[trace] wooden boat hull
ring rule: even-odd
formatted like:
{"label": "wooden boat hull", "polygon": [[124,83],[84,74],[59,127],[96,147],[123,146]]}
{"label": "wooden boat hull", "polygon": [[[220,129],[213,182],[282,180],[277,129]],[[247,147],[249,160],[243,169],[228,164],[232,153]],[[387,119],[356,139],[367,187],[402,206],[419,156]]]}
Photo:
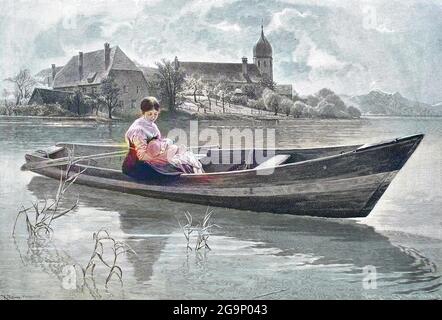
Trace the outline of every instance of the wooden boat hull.
{"label": "wooden boat hull", "polygon": [[[309,149],[276,149],[276,154],[291,153],[293,162],[275,167],[270,174],[254,169],[208,173],[202,175],[186,174],[165,181],[138,182],[122,174],[121,170],[79,165],[78,171],[83,167],[89,168],[77,179],[76,183],[94,187],[138,195],[213,206],[287,214],[339,218],[365,217],[370,213],[397,173],[403,166],[423,139],[423,135],[416,135],[368,146],[351,146]],[[32,170],[42,175],[58,179],[60,175],[60,167],[50,167]],[[26,154],[27,162],[45,160],[34,154]],[[83,146],[85,150],[81,151],[81,145],[76,145],[75,149],[88,155],[87,148],[91,147],[96,153],[98,147]],[[211,150],[211,152],[222,152],[226,150]],[[59,144],[68,148],[70,144]],[[116,150],[110,146],[107,150]]]}

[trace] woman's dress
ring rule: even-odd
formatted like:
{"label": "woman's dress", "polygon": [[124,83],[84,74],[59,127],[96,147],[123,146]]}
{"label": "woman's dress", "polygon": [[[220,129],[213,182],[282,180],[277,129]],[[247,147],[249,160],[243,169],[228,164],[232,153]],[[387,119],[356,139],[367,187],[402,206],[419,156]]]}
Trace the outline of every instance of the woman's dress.
{"label": "woman's dress", "polygon": [[129,128],[126,133],[125,138],[128,143],[130,148],[122,167],[124,173],[134,178],[142,180],[157,177],[164,175],[178,175],[182,173],[191,173],[202,172],[202,167],[200,162],[196,159],[195,155],[184,147],[175,145],[171,140],[162,138],[160,131],[155,123],[142,117],[136,120]]}

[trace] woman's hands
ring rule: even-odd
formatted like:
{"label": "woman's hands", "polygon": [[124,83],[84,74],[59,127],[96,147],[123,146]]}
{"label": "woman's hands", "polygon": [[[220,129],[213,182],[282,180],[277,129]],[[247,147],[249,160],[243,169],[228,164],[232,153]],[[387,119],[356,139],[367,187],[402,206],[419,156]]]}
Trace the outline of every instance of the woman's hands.
{"label": "woman's hands", "polygon": [[160,154],[163,154],[168,148],[170,146],[174,144],[172,140],[167,138],[163,139],[161,146]]}

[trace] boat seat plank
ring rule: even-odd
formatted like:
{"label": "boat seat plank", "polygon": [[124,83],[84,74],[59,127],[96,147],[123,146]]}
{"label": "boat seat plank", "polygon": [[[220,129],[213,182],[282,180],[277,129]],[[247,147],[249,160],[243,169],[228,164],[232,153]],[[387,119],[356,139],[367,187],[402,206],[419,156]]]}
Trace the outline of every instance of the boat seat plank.
{"label": "boat seat plank", "polygon": [[56,153],[64,149],[64,147],[60,146],[53,146],[43,149],[36,150],[34,153],[39,156],[45,157],[47,158],[51,155]]}
{"label": "boat seat plank", "polygon": [[281,154],[279,155],[273,156],[273,157],[263,162],[256,167],[254,168],[257,169],[263,169],[272,168],[277,166],[281,164],[287,160],[291,156],[286,154]]}
{"label": "boat seat plank", "polygon": [[200,160],[208,156],[206,155],[208,154],[195,154],[195,158],[196,156],[197,160]]}

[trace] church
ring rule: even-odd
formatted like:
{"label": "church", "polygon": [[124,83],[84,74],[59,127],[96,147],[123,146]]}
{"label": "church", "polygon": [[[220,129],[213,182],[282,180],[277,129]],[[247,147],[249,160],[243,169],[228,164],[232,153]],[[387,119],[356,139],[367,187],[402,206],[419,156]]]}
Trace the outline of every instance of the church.
{"label": "church", "polygon": [[[175,64],[185,72],[188,76],[193,75],[201,78],[203,82],[211,82],[216,83],[222,79],[231,85],[232,89],[240,88],[244,85],[249,84],[258,84],[265,76],[273,82],[273,50],[270,43],[264,34],[263,26],[261,26],[261,36],[253,48],[253,63],[249,63],[247,57],[242,57],[241,63],[198,62],[184,61],[180,61],[175,56]],[[292,98],[292,85],[280,85],[276,84],[275,91],[279,94]]]}

